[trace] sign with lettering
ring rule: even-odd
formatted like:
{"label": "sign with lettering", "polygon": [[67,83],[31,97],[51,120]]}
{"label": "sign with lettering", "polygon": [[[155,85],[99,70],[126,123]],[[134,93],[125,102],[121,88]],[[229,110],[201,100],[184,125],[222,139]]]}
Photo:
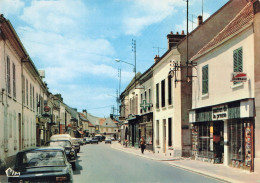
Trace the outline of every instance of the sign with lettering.
{"label": "sign with lettering", "polygon": [[221,120],[228,119],[228,106],[226,105],[220,105],[218,106],[212,107],[212,120]]}
{"label": "sign with lettering", "polygon": [[239,72],[235,72],[231,74],[231,82],[246,82],[247,80],[247,74],[245,73]]}

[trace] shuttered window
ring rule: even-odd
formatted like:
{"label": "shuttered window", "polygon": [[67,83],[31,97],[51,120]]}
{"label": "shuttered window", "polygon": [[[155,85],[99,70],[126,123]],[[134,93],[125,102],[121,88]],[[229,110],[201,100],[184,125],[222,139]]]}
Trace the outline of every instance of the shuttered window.
{"label": "shuttered window", "polygon": [[[235,50],[234,49],[233,56],[233,72],[243,72],[243,53],[242,48],[243,47],[239,48]],[[239,82],[234,82],[234,84],[241,83]]]}
{"label": "shuttered window", "polygon": [[159,83],[157,83],[156,86],[156,108],[159,108]]}
{"label": "shuttered window", "polygon": [[202,67],[202,94],[207,94],[208,92],[208,65],[206,65]]}

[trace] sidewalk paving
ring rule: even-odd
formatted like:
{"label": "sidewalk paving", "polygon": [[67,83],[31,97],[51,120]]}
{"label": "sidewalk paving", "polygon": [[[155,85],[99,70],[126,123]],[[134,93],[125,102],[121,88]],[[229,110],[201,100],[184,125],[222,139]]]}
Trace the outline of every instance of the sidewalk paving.
{"label": "sidewalk paving", "polygon": [[163,162],[175,167],[183,169],[189,171],[201,174],[205,176],[212,177],[219,180],[229,182],[240,183],[244,182],[249,183],[260,183],[260,174],[243,170],[226,166],[222,164],[214,164],[191,159],[189,158],[179,158],[167,157],[163,155],[156,154],[151,151],[147,150],[145,150],[144,154],[141,154],[141,150],[139,148],[127,147],[128,148],[124,147],[119,143],[115,142],[112,144],[112,148],[136,155],[141,157]]}

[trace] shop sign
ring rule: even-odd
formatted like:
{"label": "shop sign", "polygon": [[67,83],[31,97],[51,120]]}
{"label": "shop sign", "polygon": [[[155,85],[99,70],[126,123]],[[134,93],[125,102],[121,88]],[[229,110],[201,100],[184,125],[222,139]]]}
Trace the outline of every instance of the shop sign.
{"label": "shop sign", "polygon": [[231,82],[246,82],[247,80],[247,74],[246,73],[238,72],[233,72],[231,75]]}
{"label": "shop sign", "polygon": [[143,100],[141,104],[140,103],[140,107],[145,111],[147,110],[147,108],[151,107],[150,103],[147,103],[146,100]]}
{"label": "shop sign", "polygon": [[212,107],[212,120],[221,120],[228,119],[228,106],[226,105],[220,105],[218,106]]}

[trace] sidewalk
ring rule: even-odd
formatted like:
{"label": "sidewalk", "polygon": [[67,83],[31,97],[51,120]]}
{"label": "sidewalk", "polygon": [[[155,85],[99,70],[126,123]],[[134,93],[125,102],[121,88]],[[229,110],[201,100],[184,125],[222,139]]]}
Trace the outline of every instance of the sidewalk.
{"label": "sidewalk", "polygon": [[213,164],[196,160],[192,160],[188,158],[180,158],[166,157],[163,155],[156,154],[150,151],[146,150],[145,151],[142,155],[140,149],[129,147],[124,147],[120,144],[116,142],[112,143],[112,148],[136,155],[141,157],[150,159],[158,161],[163,161],[164,163],[168,163],[169,165],[200,174],[218,179],[222,181],[240,183],[244,182],[249,183],[260,183],[260,174],[255,173],[251,173],[247,171],[243,170],[238,170],[240,169],[230,167],[220,164]]}
{"label": "sidewalk", "polygon": [[0,175],[0,183],[7,183],[8,181],[7,180],[7,176],[5,175]]}

